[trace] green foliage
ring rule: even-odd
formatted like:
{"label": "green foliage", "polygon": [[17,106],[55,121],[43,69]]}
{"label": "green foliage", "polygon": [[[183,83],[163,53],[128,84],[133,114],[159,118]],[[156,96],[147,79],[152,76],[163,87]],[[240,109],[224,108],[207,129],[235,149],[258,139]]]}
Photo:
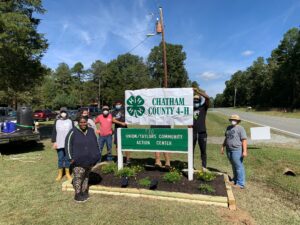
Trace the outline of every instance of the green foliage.
{"label": "green foliage", "polygon": [[136,174],[144,171],[144,167],[139,165],[136,165],[131,167],[135,172]]}
{"label": "green foliage", "polygon": [[117,170],[117,165],[114,163],[108,163],[110,164],[103,165],[101,169],[102,173],[106,174],[115,173]]}
{"label": "green foliage", "polygon": [[199,171],[196,175],[196,178],[203,181],[211,181],[215,179],[216,177],[216,175],[214,173],[208,172]]}
{"label": "green foliage", "polygon": [[208,193],[214,193],[215,191],[215,190],[211,185],[207,184],[201,184],[199,185],[199,189],[201,192]]}
{"label": "green foliage", "polygon": [[8,0],[0,2],[0,77],[1,81],[0,85],[0,89],[14,94],[10,95],[10,101],[18,102],[18,97],[23,96],[18,93],[29,91],[34,87],[37,86],[41,83],[43,77],[46,73],[46,68],[42,65],[40,61],[44,53],[48,46],[47,42],[43,35],[37,32],[37,27],[40,21],[33,16],[37,13],[43,13],[44,11],[40,0],[30,1],[31,0],[23,1]]}
{"label": "green foliage", "polygon": [[115,172],[115,176],[122,177],[132,177],[136,176],[136,172],[134,168],[126,167],[123,168],[123,169],[116,171]]}
{"label": "green foliage", "polygon": [[181,180],[182,176],[180,172],[175,170],[167,173],[163,176],[163,180],[170,183],[175,183]]}
{"label": "green foliage", "polygon": [[[184,61],[186,60],[186,54],[183,50],[183,45],[177,45],[166,43],[167,62],[168,78],[168,87],[186,87],[188,84],[188,75],[186,70]],[[162,45],[160,42],[160,45],[153,48],[150,53],[147,62],[148,68],[151,76],[154,80],[158,81],[157,86],[163,87],[164,67],[163,69],[162,58],[163,54],[162,53]]]}
{"label": "green foliage", "polygon": [[225,82],[226,85],[223,94],[216,96],[215,106],[233,106],[234,102],[234,96],[235,88],[237,89],[236,100],[236,106],[250,106],[258,108],[269,107],[280,107],[293,109],[299,107],[300,107],[300,65],[299,61],[300,57],[300,30],[297,28],[292,28],[284,34],[284,36],[277,48],[273,50],[271,56],[265,61],[263,57],[258,57],[253,63],[253,64],[244,71],[238,71],[232,75],[231,79]]}
{"label": "green foliage", "polygon": [[151,183],[151,179],[150,181],[149,177],[144,177],[146,178],[141,179],[138,181],[139,185],[146,187],[149,187]]}

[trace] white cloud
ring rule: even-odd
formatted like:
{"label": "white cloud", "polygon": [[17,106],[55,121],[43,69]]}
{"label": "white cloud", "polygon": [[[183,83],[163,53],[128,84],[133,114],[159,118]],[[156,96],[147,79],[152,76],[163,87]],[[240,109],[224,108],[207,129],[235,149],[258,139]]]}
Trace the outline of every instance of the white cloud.
{"label": "white cloud", "polygon": [[245,57],[250,56],[254,54],[254,51],[250,50],[245,50],[247,51],[244,51],[240,54],[243,56],[247,56]]}
{"label": "white cloud", "polygon": [[70,22],[64,22],[63,25],[63,32],[67,30],[68,29],[70,24],[68,23]]}
{"label": "white cloud", "polygon": [[220,75],[214,72],[209,71],[205,71],[207,72],[204,72],[200,74],[200,78],[201,78],[206,81],[210,80],[214,80],[219,78],[220,76]]}
{"label": "white cloud", "polygon": [[87,45],[91,44],[91,38],[88,32],[83,30],[80,30],[79,32],[80,36],[84,41]]}

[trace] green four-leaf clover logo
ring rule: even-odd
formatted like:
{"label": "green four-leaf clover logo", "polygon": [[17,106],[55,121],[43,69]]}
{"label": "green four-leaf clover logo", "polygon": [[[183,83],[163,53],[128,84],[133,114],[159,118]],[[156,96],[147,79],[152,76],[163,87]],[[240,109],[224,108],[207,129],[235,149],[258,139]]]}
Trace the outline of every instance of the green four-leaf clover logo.
{"label": "green four-leaf clover logo", "polygon": [[144,99],[140,96],[139,95],[135,97],[133,96],[127,99],[127,112],[128,112],[130,116],[138,117],[143,115],[145,111],[145,109],[143,105],[144,103]]}

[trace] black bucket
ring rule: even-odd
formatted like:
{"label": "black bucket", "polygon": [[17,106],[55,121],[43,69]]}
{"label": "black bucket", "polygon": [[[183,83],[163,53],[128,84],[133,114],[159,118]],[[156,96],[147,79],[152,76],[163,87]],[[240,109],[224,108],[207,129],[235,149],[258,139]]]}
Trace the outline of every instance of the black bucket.
{"label": "black bucket", "polygon": [[34,124],[33,122],[32,111],[31,107],[24,106],[17,108],[17,128],[21,131],[25,131],[32,132]]}

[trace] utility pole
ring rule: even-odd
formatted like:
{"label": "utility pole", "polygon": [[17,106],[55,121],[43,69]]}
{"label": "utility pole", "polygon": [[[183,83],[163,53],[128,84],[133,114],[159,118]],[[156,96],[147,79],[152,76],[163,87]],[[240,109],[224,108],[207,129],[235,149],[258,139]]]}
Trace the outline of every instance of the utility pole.
{"label": "utility pole", "polygon": [[237,88],[235,87],[234,101],[234,109],[236,105],[236,98]]}
{"label": "utility pole", "polygon": [[98,108],[102,107],[101,106],[101,99],[100,101],[101,97],[100,99],[101,95],[100,96],[101,92],[101,80],[100,79],[101,77],[99,73],[98,82],[98,101],[99,99],[98,104]]}
{"label": "utility pole", "polygon": [[163,57],[164,73],[164,88],[167,88],[168,87],[168,83],[167,66],[166,49],[166,47],[164,35],[164,31],[163,14],[162,7],[159,7],[160,15],[160,21],[162,37],[163,53]]}

